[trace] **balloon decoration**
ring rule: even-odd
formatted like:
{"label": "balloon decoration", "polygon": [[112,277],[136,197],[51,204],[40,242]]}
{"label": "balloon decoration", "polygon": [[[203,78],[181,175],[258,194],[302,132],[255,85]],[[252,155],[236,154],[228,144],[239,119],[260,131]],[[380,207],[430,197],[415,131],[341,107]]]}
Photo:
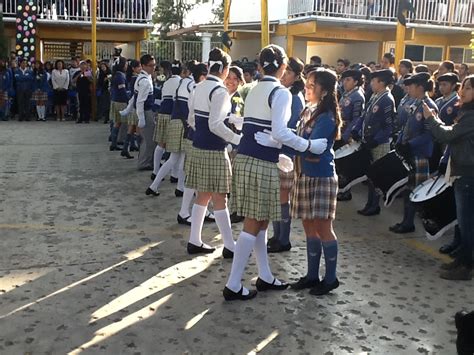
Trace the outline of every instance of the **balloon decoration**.
{"label": "balloon decoration", "polygon": [[18,0],[17,3],[16,32],[16,52],[18,57],[26,59],[31,62],[34,62],[36,49],[36,35],[37,27],[36,29],[37,11],[37,2],[32,0]]}

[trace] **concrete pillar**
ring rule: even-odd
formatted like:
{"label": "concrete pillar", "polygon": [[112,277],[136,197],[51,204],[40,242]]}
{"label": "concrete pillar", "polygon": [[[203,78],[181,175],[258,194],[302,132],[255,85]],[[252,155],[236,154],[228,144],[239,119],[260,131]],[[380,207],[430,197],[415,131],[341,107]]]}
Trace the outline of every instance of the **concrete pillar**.
{"label": "concrete pillar", "polygon": [[211,42],[212,34],[210,33],[202,33],[201,37],[202,43],[202,62],[207,62],[209,58],[209,53],[211,50]]}
{"label": "concrete pillar", "polygon": [[174,44],[175,54],[174,59],[181,61],[182,59],[182,40],[180,39],[176,39],[174,40]]}

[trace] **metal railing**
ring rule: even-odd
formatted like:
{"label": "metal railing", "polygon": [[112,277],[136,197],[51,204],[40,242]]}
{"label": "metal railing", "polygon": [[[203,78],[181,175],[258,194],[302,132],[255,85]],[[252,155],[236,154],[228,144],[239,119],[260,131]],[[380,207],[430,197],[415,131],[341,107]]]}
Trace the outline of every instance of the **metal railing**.
{"label": "metal railing", "polygon": [[[289,0],[288,7],[288,17],[292,18],[311,15],[317,15],[329,17],[340,17],[367,20],[376,20],[393,22],[397,21],[398,1],[392,0]],[[413,0],[413,4],[417,13],[409,16],[408,22],[436,25],[449,26],[459,26],[474,27],[474,0]]]}
{"label": "metal railing", "polygon": [[[202,41],[180,41],[176,42],[175,40],[151,40],[149,41],[143,41],[141,46],[142,50],[142,54],[148,53],[153,55],[156,59],[158,61],[166,60],[171,61],[175,59],[179,59],[183,62],[194,60],[202,61]],[[211,48],[217,47],[222,48],[222,44],[219,42],[211,42]],[[181,58],[177,58],[176,47],[177,44],[181,49]]]}
{"label": "metal railing", "polygon": [[[97,20],[103,22],[140,23],[144,23],[151,20],[152,12],[151,0],[97,0]],[[37,15],[39,20],[52,21],[64,20],[75,21],[90,21],[91,11],[90,4],[90,0],[36,0],[37,8]],[[18,0],[0,0],[3,4],[4,17],[16,17],[17,7]]]}

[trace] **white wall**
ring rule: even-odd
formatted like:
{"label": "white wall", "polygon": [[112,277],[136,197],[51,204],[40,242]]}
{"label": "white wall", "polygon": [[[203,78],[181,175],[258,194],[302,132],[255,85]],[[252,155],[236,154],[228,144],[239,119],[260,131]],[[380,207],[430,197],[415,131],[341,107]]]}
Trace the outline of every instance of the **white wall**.
{"label": "white wall", "polygon": [[306,61],[309,62],[309,58],[314,55],[318,55],[322,57],[323,63],[333,66],[335,66],[338,58],[347,58],[353,63],[361,62],[362,63],[366,63],[370,61],[379,61],[378,55],[379,45],[377,42],[363,42],[341,43],[308,42]]}
{"label": "white wall", "polygon": [[242,40],[233,40],[233,45],[231,49],[231,53],[230,54],[233,59],[237,60],[243,57],[247,57],[251,61],[257,58],[259,52],[261,48],[260,43],[260,38],[256,39]]}
{"label": "white wall", "polygon": [[[259,22],[261,15],[261,0],[234,0],[231,5],[230,16],[230,23],[243,22]],[[268,3],[269,21],[282,20],[287,19],[288,0],[269,0]]]}

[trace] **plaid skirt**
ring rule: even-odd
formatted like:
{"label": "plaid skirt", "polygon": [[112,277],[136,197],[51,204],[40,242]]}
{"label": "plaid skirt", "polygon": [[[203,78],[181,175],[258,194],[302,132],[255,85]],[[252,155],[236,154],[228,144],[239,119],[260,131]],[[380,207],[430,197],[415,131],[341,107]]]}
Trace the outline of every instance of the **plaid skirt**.
{"label": "plaid skirt", "polygon": [[7,91],[0,91],[0,102],[7,102],[9,98],[8,93]]}
{"label": "plaid skirt", "polygon": [[175,152],[176,153],[181,151],[182,149],[184,129],[182,121],[179,119],[171,119],[167,127],[166,150],[171,153]]}
{"label": "plaid skirt", "polygon": [[35,102],[42,101],[48,101],[48,96],[47,92],[43,91],[39,90],[34,91],[32,95],[32,100],[37,101]]}
{"label": "plaid skirt", "polygon": [[154,135],[154,140],[159,146],[164,147],[166,143],[167,137],[167,131],[170,120],[170,115],[166,114],[158,114],[156,122],[155,130]]}
{"label": "plaid skirt", "polygon": [[385,143],[380,145],[379,145],[375,148],[371,150],[372,163],[378,160],[386,155],[390,152],[390,145],[389,143]]}
{"label": "plaid skirt", "polygon": [[429,179],[429,159],[421,158],[414,158],[411,162],[413,169],[410,173],[408,177],[408,185],[409,189],[413,189],[420,184]]}
{"label": "plaid skirt", "polygon": [[193,189],[200,192],[224,193],[226,194],[230,192],[232,180],[232,172],[230,160],[226,150],[219,151],[215,150],[207,150],[196,148],[194,146],[192,155],[188,162],[187,171],[185,182],[186,187]]}
{"label": "plaid skirt", "polygon": [[231,210],[238,215],[254,219],[258,221],[277,221],[281,219],[280,191],[279,170],[276,163],[265,161],[244,155],[238,154],[233,162],[232,194],[231,205]]}
{"label": "plaid skirt", "polygon": [[280,170],[279,169],[280,185],[280,189],[289,190],[291,190],[293,186],[294,182],[295,176],[294,170],[293,170],[289,172],[284,172]]}
{"label": "plaid skirt", "polygon": [[190,171],[190,167],[191,161],[193,157],[194,151],[196,148],[193,147],[193,143],[191,140],[187,139],[183,139],[183,143],[182,147],[184,152],[185,152],[184,169],[185,174],[188,175]]}
{"label": "plaid skirt", "polygon": [[138,118],[137,114],[135,110],[133,110],[133,112],[128,115],[127,118],[127,124],[130,125],[138,125]]}
{"label": "plaid skirt", "polygon": [[119,112],[120,111],[124,110],[128,105],[127,103],[123,103],[119,102],[111,101],[109,117],[109,120],[113,121],[115,123],[127,123],[127,119],[126,117],[122,117]]}
{"label": "plaid skirt", "polygon": [[335,219],[337,201],[338,183],[337,176],[331,177],[311,177],[303,175],[295,177],[295,181],[291,195],[291,217],[306,220],[318,218],[321,219]]}

